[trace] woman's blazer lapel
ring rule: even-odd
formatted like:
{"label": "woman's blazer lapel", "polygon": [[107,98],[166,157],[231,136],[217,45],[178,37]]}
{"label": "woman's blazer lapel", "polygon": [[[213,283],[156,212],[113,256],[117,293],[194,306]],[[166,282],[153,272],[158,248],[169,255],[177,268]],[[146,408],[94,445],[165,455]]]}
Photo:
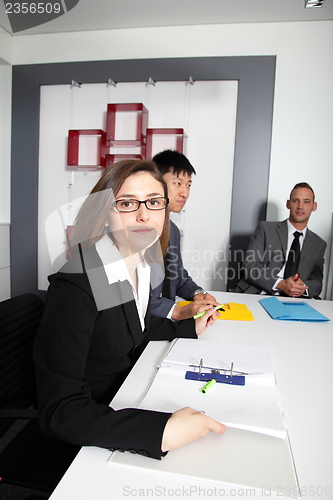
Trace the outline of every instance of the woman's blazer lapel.
{"label": "woman's blazer lapel", "polygon": [[141,325],[133,293],[132,287],[128,281],[119,281],[109,284],[104,268],[103,264],[96,250],[95,246],[83,250],[82,255],[84,269],[87,273],[89,281],[98,311],[109,310],[112,314],[112,308],[121,306],[130,331],[134,341],[135,347],[142,342],[143,336]]}

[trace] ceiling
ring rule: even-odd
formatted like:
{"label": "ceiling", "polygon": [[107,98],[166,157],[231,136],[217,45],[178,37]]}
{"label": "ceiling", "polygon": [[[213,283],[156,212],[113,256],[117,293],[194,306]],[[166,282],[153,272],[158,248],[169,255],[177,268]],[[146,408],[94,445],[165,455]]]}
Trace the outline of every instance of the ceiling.
{"label": "ceiling", "polygon": [[77,0],[57,0],[64,6],[75,5],[63,15],[53,20],[35,27],[13,33],[5,8],[8,0],[0,1],[0,26],[10,34],[21,35],[82,31],[143,27],[173,26],[207,24],[300,21],[333,20],[333,0],[326,0],[321,8],[304,9],[305,0],[162,0],[79,0],[76,5]]}

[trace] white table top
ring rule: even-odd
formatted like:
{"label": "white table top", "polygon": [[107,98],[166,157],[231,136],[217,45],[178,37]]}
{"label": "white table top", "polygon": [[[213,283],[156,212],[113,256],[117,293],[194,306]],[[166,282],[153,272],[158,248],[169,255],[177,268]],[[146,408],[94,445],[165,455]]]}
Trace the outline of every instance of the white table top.
{"label": "white table top", "polygon": [[[236,302],[246,304],[253,314],[255,321],[225,321],[219,320],[204,333],[201,339],[214,340],[218,339],[224,342],[268,346],[273,348],[275,371],[280,399],[283,409],[302,497],[309,499],[333,499],[333,377],[332,363],[333,351],[333,302],[312,300],[308,303],[329,318],[330,322],[314,323],[273,320],[258,302],[263,296],[213,292],[219,302]],[[267,489],[254,491],[241,484],[226,484],[221,474],[221,482],[210,482],[177,475],[167,475],[136,468],[130,468],[108,463],[110,451],[93,447],[84,447],[80,452],[50,498],[54,500],[90,500],[95,497],[101,500],[117,499],[135,496],[153,498],[177,496],[194,498],[230,496],[236,498],[277,496]],[[112,402],[113,408],[132,407],[139,404],[156,371],[156,367],[169,347],[169,342],[151,342],[148,346]],[[236,430],[230,429],[229,437],[219,436],[224,451],[228,454],[231,449]],[[293,496],[286,486],[282,485],[277,494],[279,498],[289,498]],[[211,439],[211,434],[197,442],[199,447],[204,439]],[[256,461],[256,451],[254,447],[252,460]],[[246,463],[238,463],[236,467],[246,467]]]}

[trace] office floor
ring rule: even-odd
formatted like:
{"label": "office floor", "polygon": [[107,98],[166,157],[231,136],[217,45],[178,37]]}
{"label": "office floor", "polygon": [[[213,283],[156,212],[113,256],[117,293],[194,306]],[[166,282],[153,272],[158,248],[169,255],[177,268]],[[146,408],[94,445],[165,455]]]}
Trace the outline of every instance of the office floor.
{"label": "office floor", "polygon": [[[31,500],[34,500],[41,497],[42,499],[42,494],[38,491],[6,484],[0,483],[0,496],[1,500],[25,500],[31,497]],[[15,423],[0,440],[0,453],[6,445],[10,440],[22,427],[27,421],[22,421]]]}

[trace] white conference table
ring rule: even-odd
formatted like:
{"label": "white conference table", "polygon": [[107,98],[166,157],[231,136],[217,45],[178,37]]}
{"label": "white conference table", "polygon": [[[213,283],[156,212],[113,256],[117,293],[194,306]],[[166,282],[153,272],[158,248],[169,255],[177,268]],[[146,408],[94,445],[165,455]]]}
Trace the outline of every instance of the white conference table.
{"label": "white conference table", "polygon": [[[283,410],[302,498],[309,499],[333,499],[333,301],[308,301],[312,306],[332,321],[322,323],[281,321],[273,320],[258,302],[263,296],[216,292],[212,292],[220,303],[233,302],[245,304],[253,313],[254,321],[230,321],[218,320],[199,339],[272,347],[278,391]],[[263,497],[293,498],[287,486],[282,484],[275,493],[267,487],[255,490],[242,484],[228,483],[222,470],[220,482],[211,481],[173,474],[164,474],[151,470],[142,470],[135,467],[126,467],[108,462],[111,452],[107,450],[93,447],[83,447],[51,496],[50,500],[90,500],[94,498],[105,500],[133,497],[154,498],[178,496],[198,499],[206,497],[219,498],[225,496],[236,498]],[[150,342],[146,349],[112,402],[113,408],[134,407],[139,404],[156,373],[156,367],[170,346],[170,342]],[[221,439],[221,451],[228,456],[232,454],[236,442],[238,457],[242,457],[242,433],[247,432],[228,428],[223,437],[211,434],[189,446],[189,452],[200,454],[205,439]],[[243,456],[251,456],[256,462],[256,433],[248,432]],[[238,460],[232,467],[236,470],[248,467],[247,461]]]}

